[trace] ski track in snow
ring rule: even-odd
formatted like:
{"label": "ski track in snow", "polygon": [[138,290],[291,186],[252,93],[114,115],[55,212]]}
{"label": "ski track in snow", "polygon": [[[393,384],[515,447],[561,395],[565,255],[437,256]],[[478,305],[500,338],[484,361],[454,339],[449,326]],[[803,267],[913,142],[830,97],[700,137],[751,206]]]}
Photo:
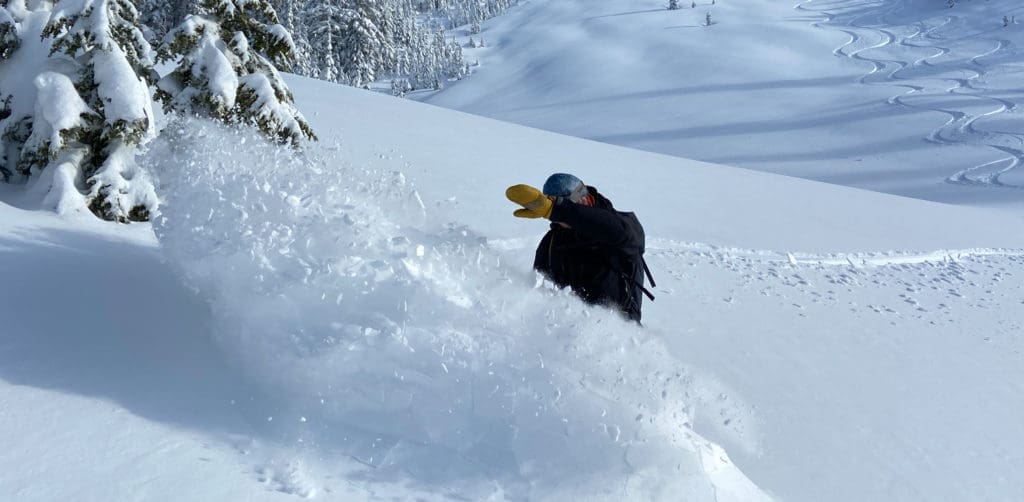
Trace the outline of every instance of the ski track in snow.
{"label": "ski track in snow", "polygon": [[[994,68],[981,60],[1013,49],[1013,43],[1003,38],[988,36],[991,32],[981,32],[955,39],[945,38],[937,33],[960,19],[952,15],[945,15],[937,24],[931,19],[918,21],[911,26],[884,27],[904,6],[906,0],[890,2],[865,2],[861,0],[842,0],[829,2],[807,1],[796,5],[795,9],[823,16],[821,20],[811,24],[816,27],[837,29],[849,36],[849,40],[833,51],[834,55],[872,64],[871,70],[857,80],[862,84],[876,86],[891,86],[907,90],[889,98],[888,103],[909,108],[942,113],[950,116],[946,122],[932,131],[925,139],[938,145],[972,145],[988,147],[1000,153],[997,159],[964,168],[950,175],[945,181],[952,184],[1024,189],[1024,185],[1004,182],[1001,177],[1021,167],[1024,162],[1024,133],[1013,131],[983,131],[976,127],[979,121],[1017,110],[1017,102],[993,95],[999,92],[981,87],[993,74]],[[931,61],[957,53],[956,42],[979,41],[990,49],[947,62],[935,63]],[[957,108],[963,97],[995,106],[985,112],[973,113]],[[931,49],[933,54],[911,60],[894,58],[909,55],[906,49],[916,50]],[[840,12],[862,9],[862,13],[853,15],[846,22],[836,22]],[[905,49],[898,52],[890,51],[888,58],[868,54],[891,48]],[[935,71],[937,76],[903,75],[927,70]],[[951,73],[963,73],[963,77],[943,76]],[[913,104],[909,98],[923,103]]]}

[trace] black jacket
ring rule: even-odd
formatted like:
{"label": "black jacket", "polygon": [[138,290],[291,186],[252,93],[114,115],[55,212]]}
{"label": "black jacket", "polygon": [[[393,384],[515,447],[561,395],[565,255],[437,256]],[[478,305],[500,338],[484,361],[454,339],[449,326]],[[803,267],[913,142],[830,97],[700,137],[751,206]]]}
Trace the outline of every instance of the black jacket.
{"label": "black jacket", "polygon": [[[608,305],[618,310],[631,320],[640,321],[644,271],[642,259],[645,243],[643,228],[634,214],[616,211],[611,202],[592,187],[587,188],[595,198],[595,205],[591,207],[574,203],[564,198],[557,199],[551,213],[551,228],[541,241],[536,252],[534,268],[543,273],[559,287],[568,286],[587,303]],[[567,223],[571,228],[565,228],[557,223]]]}

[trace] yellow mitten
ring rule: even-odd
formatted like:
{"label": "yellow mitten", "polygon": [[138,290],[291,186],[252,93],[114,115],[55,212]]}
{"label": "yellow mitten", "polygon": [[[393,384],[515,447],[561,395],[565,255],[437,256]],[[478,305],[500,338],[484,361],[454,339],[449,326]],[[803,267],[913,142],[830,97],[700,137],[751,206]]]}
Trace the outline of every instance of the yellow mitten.
{"label": "yellow mitten", "polygon": [[519,209],[513,212],[514,216],[522,218],[550,218],[553,206],[553,199],[532,186],[522,184],[509,187],[506,191],[506,197],[510,200],[524,207],[524,209]]}

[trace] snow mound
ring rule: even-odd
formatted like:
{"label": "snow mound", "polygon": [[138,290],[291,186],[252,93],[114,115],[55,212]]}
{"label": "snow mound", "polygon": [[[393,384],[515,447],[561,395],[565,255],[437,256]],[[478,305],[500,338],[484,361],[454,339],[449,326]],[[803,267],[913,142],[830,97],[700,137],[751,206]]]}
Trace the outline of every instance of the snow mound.
{"label": "snow mound", "polygon": [[766,498],[729,460],[723,451],[691,430],[693,411],[684,400],[694,378],[667,355],[657,336],[600,309],[589,308],[565,292],[553,290],[530,271],[504,266],[502,253],[460,224],[454,205],[424,201],[402,173],[337,164],[337,147],[315,146],[301,154],[270,145],[250,134],[194,120],[169,126],[147,154],[161,180],[165,201],[153,226],[170,262],[213,309],[216,341],[265,390],[279,400],[282,440],[299,442],[323,457],[352,457],[366,465],[367,481],[400,479],[446,496],[479,499],[592,499],[757,500]]}

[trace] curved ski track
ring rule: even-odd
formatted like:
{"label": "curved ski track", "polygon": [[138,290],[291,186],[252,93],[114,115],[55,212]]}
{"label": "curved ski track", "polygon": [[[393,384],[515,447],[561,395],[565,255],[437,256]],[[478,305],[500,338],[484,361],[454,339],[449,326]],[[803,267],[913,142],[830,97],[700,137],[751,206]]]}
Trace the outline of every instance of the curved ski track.
{"label": "curved ski track", "polygon": [[[951,66],[941,65],[945,73],[960,71],[967,75],[961,78],[901,76],[909,69],[925,67],[940,68],[929,61],[952,53],[950,43],[957,41],[942,38],[935,33],[950,24],[957,18],[949,16],[935,26],[928,26],[927,21],[919,21],[910,28],[910,35],[898,35],[893,29],[884,29],[884,19],[901,8],[906,0],[865,2],[861,0],[840,0],[828,2],[807,0],[793,8],[821,16],[823,20],[812,23],[813,27],[837,29],[850,37],[848,41],[834,50],[832,54],[871,64],[873,69],[857,79],[864,85],[901,87],[907,91],[888,98],[888,103],[914,109],[938,112],[950,116],[946,122],[932,131],[925,139],[930,142],[942,145],[960,144],[985,146],[1000,152],[1000,159],[960,169],[944,180],[953,184],[1024,189],[1024,185],[1003,183],[1001,176],[1024,165],[1024,133],[1009,131],[980,131],[976,126],[979,120],[1017,110],[1017,102],[990,95],[988,91],[977,84],[990,74],[992,68],[980,60],[1011,48],[1012,42],[999,38],[984,38],[977,34],[967,37],[991,42],[994,48],[969,58],[967,64],[956,62]],[[958,109],[909,103],[905,98],[913,95],[938,101],[950,97],[967,97],[991,103],[996,107],[984,113],[972,114]],[[893,46],[917,49],[935,49],[934,54],[911,61],[873,57],[866,52]],[[854,16],[845,24],[837,24],[835,11],[864,5],[876,7]],[[942,83],[944,91],[929,91],[929,84]],[[859,49],[852,48],[863,43],[869,44]]]}

